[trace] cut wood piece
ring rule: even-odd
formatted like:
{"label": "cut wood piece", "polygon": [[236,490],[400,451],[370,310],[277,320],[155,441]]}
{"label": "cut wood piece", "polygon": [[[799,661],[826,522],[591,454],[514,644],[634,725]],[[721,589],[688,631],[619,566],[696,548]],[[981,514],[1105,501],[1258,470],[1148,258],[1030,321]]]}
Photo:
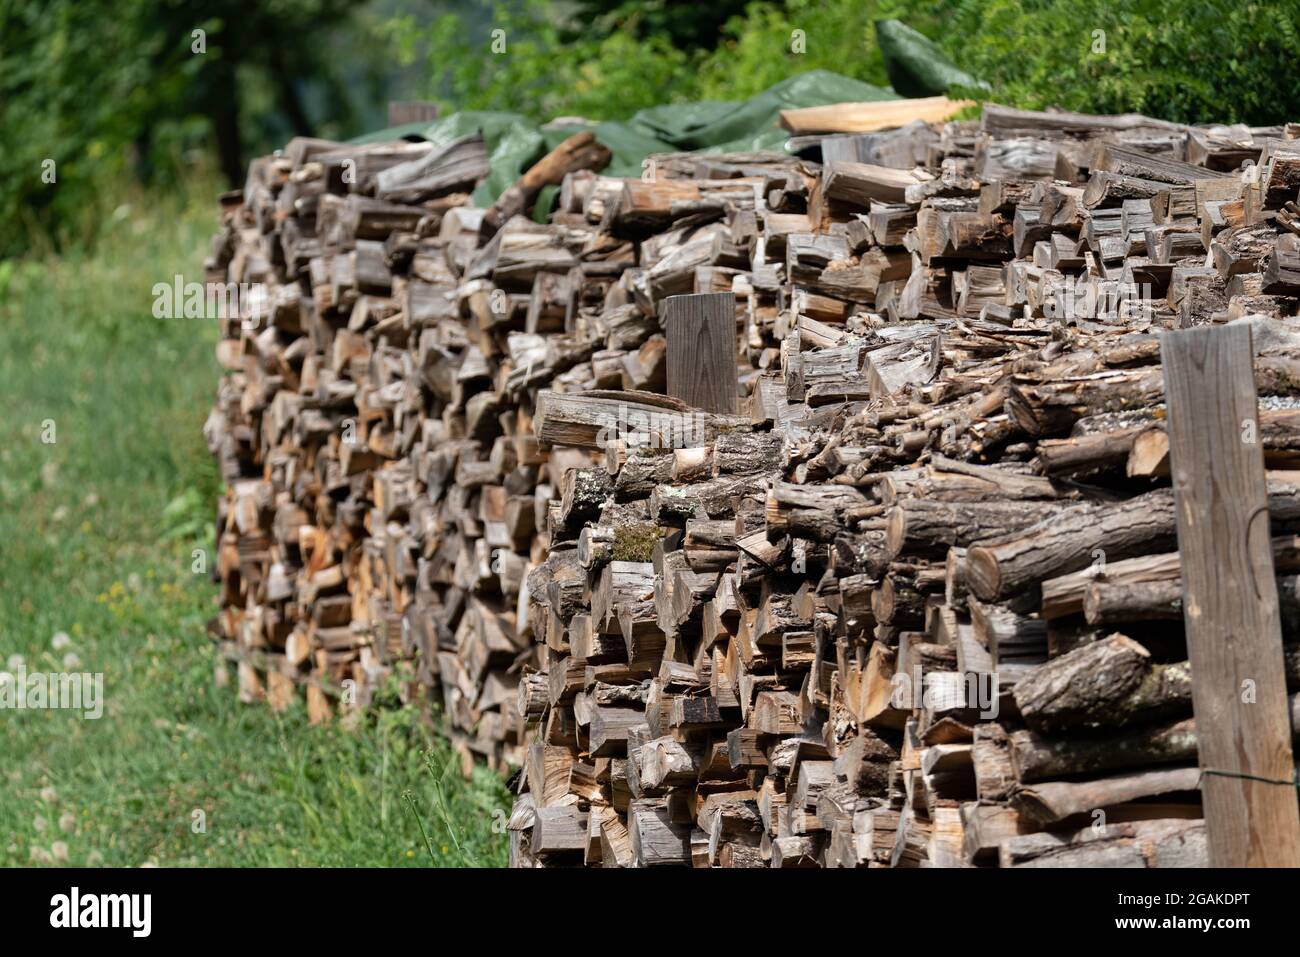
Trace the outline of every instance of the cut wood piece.
{"label": "cut wood piece", "polygon": [[498,197],[482,218],[481,234],[484,239],[490,238],[503,224],[515,215],[527,215],[541,189],[548,185],[559,185],[569,173],[581,170],[602,170],[609,162],[612,154],[590,131],[578,132],[563,141],[530,168]]}
{"label": "cut wood piece", "polygon": [[1126,474],[1130,477],[1154,478],[1167,476],[1169,472],[1169,450],[1168,437],[1164,429],[1147,429],[1137,433],[1133,438],[1126,463]]}
{"label": "cut wood piece", "polygon": [[478,135],[470,135],[454,141],[442,148],[429,150],[418,158],[391,166],[375,174],[375,197],[382,199],[403,202],[413,202],[473,186],[488,173],[488,156],[483,138]]}
{"label": "cut wood piece", "polygon": [[866,210],[872,201],[899,203],[905,202],[905,189],[922,181],[922,176],[910,171],[899,170],[868,164],[843,161],[836,161],[826,164],[820,185],[820,195],[823,201],[835,202]]}
{"label": "cut wood piece", "polygon": [[949,118],[974,103],[966,100],[951,100],[943,96],[855,103],[846,103],[782,110],[779,115],[780,126],[797,136],[818,133],[862,133],[901,127],[918,120],[928,123],[937,123]]}
{"label": "cut wood piece", "polygon": [[1169,553],[1143,556],[1116,562],[1109,562],[1099,567],[1092,567],[1047,580],[1042,585],[1042,616],[1048,620],[1083,613],[1085,598],[1092,583],[1103,582],[1120,586],[1138,586],[1142,584],[1179,581],[1181,567],[1178,552]]}
{"label": "cut wood piece", "polygon": [[409,100],[407,101],[389,101],[387,105],[389,127],[415,123],[431,123],[438,118],[438,106],[434,102]]}
{"label": "cut wood piece", "polygon": [[1166,819],[1112,824],[1099,828],[1089,827],[1073,832],[1031,834],[1008,839],[999,846],[999,864],[1003,867],[1208,867],[1208,857],[1205,822],[1198,820]]}
{"label": "cut wood piece", "polygon": [[[1067,737],[1044,736],[1029,730],[1011,732],[1009,755],[1017,778],[1022,782],[1045,780],[1069,775],[1093,774],[1194,761],[1198,752],[1195,720],[1189,718],[1165,724],[1140,726],[1120,731],[1109,730],[1093,735],[1075,733]],[[1292,728],[1300,727],[1300,695],[1292,695],[1289,704]]]}
{"label": "cut wood piece", "polygon": [[688,864],[691,860],[690,825],[674,822],[670,811],[663,802],[652,800],[633,801],[628,811],[628,826],[635,866],[642,867]]}
{"label": "cut wood piece", "polygon": [[585,852],[588,844],[587,827],[587,815],[572,806],[537,808],[532,833],[531,849],[535,853]]}
{"label": "cut wood piece", "polygon": [[645,715],[642,710],[630,708],[596,707],[591,714],[590,726],[591,754],[597,757],[625,754],[629,736],[633,729],[645,722]]}
{"label": "cut wood piece", "polygon": [[1079,782],[1040,782],[1018,788],[1013,799],[1015,806],[1034,826],[1042,827],[1062,821],[1075,815],[1091,813],[1131,801],[1164,795],[1195,792],[1200,786],[1200,773],[1196,766],[1145,771]]}
{"label": "cut wood piece", "polygon": [[966,579],[971,589],[981,600],[996,601],[1042,581],[1084,568],[1100,559],[1107,562],[1167,550],[1173,545],[1173,495],[1160,489],[1118,505],[1078,505],[997,544],[977,544],[968,549]]}
{"label": "cut wood piece", "polygon": [[1009,807],[968,802],[960,806],[963,836],[963,851],[966,863],[975,864],[997,859],[999,847],[1005,841],[1024,832],[1017,811]]}
{"label": "cut wood piece", "polygon": [[1034,729],[1047,732],[1078,728],[1120,727],[1134,722],[1159,720],[1185,710],[1190,702],[1192,682],[1191,670],[1186,662],[1166,665],[1152,663],[1148,650],[1130,638],[1117,634],[1046,662],[1016,685],[1013,692],[1020,713]]}
{"label": "cut wood piece", "polygon": [[667,343],[667,393],[694,408],[713,413],[732,414],[737,412],[735,296],[729,292],[668,297],[663,304],[663,319]]}
{"label": "cut wood piece", "polygon": [[1088,624],[1107,625],[1125,622],[1160,620],[1183,620],[1181,579],[1176,580],[1139,583],[1114,583],[1106,581],[1095,581],[1088,587],[1083,599],[1083,611]]}
{"label": "cut wood piece", "polygon": [[1154,130],[1182,133],[1189,129],[1185,125],[1157,119],[1139,114],[1099,115],[1054,110],[1048,111],[1023,110],[990,103],[985,103],[980,126],[986,130],[1044,130],[1084,134],[1107,130],[1117,131]]}
{"label": "cut wood piece", "polygon": [[536,436],[542,443],[590,449],[604,449],[611,442],[624,439],[661,449],[668,449],[706,444],[716,436],[720,422],[714,416],[693,410],[686,404],[668,397],[632,391],[611,393],[595,391],[567,394],[545,391],[540,393],[533,424]]}
{"label": "cut wood piece", "polygon": [[887,545],[889,556],[894,557],[904,554],[922,557],[944,557],[950,547],[967,547],[982,540],[996,538],[1021,531],[1059,513],[1062,507],[1048,503],[1024,502],[968,502],[952,503],[915,499],[895,506],[888,514]]}

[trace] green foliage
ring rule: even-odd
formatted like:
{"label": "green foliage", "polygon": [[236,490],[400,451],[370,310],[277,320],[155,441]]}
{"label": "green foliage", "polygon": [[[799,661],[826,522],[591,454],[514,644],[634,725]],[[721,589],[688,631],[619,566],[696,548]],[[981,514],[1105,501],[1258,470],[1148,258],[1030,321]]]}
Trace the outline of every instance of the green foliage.
{"label": "green foliage", "polygon": [[939,41],[963,67],[993,84],[995,100],[1026,108],[1058,107],[1095,113],[1141,112],[1169,120],[1200,123],[1237,122],[1265,125],[1300,118],[1300,86],[1295,79],[1295,58],[1300,46],[1300,5],[1293,0],[1281,3],[1242,3],[1229,0],[1117,0],[1102,5],[1088,0],[962,0],[928,4],[931,11],[944,16],[948,25]]}
{"label": "green foliage", "polygon": [[701,97],[727,99],[748,97],[793,75],[813,69],[826,69],[883,87],[889,87],[882,56],[873,39],[873,21],[897,15],[899,4],[886,0],[868,0],[856,3],[791,0],[785,3],[753,2],[742,15],[727,22],[721,44],[702,61],[699,71]]}
{"label": "green foliage", "polygon": [[[175,60],[164,78],[150,64],[163,53],[140,3],[115,4],[104,0],[50,0],[46,3],[6,2],[0,10],[0,183],[0,255],[17,251],[19,241],[44,226],[83,228],[95,204],[95,190],[85,185],[120,179],[148,114],[171,103],[192,72],[191,65]],[[184,118],[168,124],[152,147],[166,153],[186,132]]]}
{"label": "green foliage", "polygon": [[[579,115],[594,119],[626,118],[640,108],[689,97],[693,90],[689,67],[693,56],[675,47],[662,34],[639,38],[636,17],[621,21],[604,34],[593,31],[574,32],[571,22],[560,19],[544,0],[525,0],[518,4],[495,4],[491,20],[472,36],[463,18],[450,13],[435,20],[429,40],[429,59],[433,75],[433,90],[447,111],[481,109],[506,110],[546,119],[563,115]],[[389,34],[405,32],[398,27]]]}
{"label": "green foliage", "polygon": [[[368,34],[357,28],[345,58],[337,58],[335,30],[349,23],[360,5],[350,0],[1,0],[0,5],[0,207],[0,258],[20,254],[36,243],[61,246],[91,234],[116,203],[105,187],[121,185],[126,170],[157,188],[172,187],[185,172],[187,152],[215,147],[227,179],[240,183],[248,155],[278,147],[294,132],[357,133],[354,111],[344,85],[361,89],[379,59]],[[350,84],[339,82],[345,68]]]}
{"label": "green foliage", "polygon": [[[897,14],[899,5],[891,0],[845,3],[790,0],[785,3],[753,2],[723,24],[712,48],[672,44],[672,34],[646,30],[663,12],[653,3],[622,2],[583,29],[559,7],[545,0],[524,0],[516,4],[494,4],[492,22],[474,32],[462,17],[450,13],[436,20],[430,38],[431,89],[447,110],[466,109],[509,110],[543,120],[563,115],[579,115],[593,120],[624,119],[643,107],[702,99],[744,99],[788,77],[814,69],[827,69],[880,85],[887,83],[883,62],[870,34],[873,20]],[[413,21],[407,18],[388,22],[386,36],[409,55],[415,46]]]}
{"label": "green foliage", "polygon": [[[204,626],[215,610],[213,585],[195,566],[195,548],[204,549],[211,568],[213,502],[220,481],[200,431],[217,382],[215,321],[153,318],[152,287],[178,274],[194,275],[216,221],[212,197],[220,187],[211,174],[186,188],[156,195],[123,185],[110,190],[119,203],[92,255],[76,242],[60,254],[0,262],[0,378],[7,402],[0,423],[0,671],[15,671],[9,659],[20,655],[29,671],[104,673],[103,716],[93,721],[68,711],[0,711],[0,867],[66,860],[71,865],[371,866],[498,865],[505,863],[510,798],[499,778],[480,768],[469,782],[459,774],[459,756],[410,709],[377,713],[348,730],[341,722],[311,728],[301,703],[280,715],[238,702],[234,688],[214,685],[214,650]],[[54,425],[52,445],[42,441],[46,420]],[[205,829],[196,833],[194,811],[203,811]]]}
{"label": "green foliage", "polygon": [[821,67],[881,86],[889,82],[873,30],[874,21],[896,17],[932,40],[960,68],[991,85],[990,99],[1027,108],[1059,107],[1097,113],[1139,111],[1175,121],[1271,124],[1300,116],[1300,84],[1294,83],[1294,57],[1300,46],[1300,3],[1237,3],[1226,0],[1189,4],[1179,0],[1118,0],[1109,4],[1072,0],[756,0],[725,21],[712,48],[691,42],[668,43],[669,34],[646,31],[666,15],[658,2],[625,1],[593,5],[609,9],[588,23],[575,24],[559,4],[527,0],[518,5],[496,6],[491,27],[505,30],[506,50],[493,53],[487,32],[472,34],[454,14],[441,18],[434,27],[430,58],[433,86],[448,109],[495,109],[522,112],[540,120],[575,112],[591,119],[622,119],[643,106],[660,103],[747,97],[797,73]]}
{"label": "green foliage", "polygon": [[676,2],[672,0],[576,0],[574,11],[570,17],[572,33],[594,30],[600,33],[606,33],[622,24],[632,24],[638,37],[660,36],[666,38],[675,48],[712,50],[716,45],[723,25],[733,17],[742,13],[747,5],[747,0],[713,0],[706,4]]}

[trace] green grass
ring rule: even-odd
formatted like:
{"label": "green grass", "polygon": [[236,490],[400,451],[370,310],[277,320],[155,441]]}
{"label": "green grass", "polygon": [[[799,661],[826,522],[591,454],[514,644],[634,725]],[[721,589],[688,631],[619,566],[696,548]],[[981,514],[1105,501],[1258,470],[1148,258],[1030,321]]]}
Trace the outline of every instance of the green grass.
{"label": "green grass", "polygon": [[[176,275],[201,282],[201,258],[215,224],[214,184],[200,180],[186,197],[124,196],[92,250],[0,263],[0,669],[16,670],[15,654],[30,672],[103,672],[106,705],[98,721],[60,710],[0,711],[0,865],[49,861],[116,866],[156,865],[495,866],[505,862],[508,795],[498,779],[482,769],[467,783],[452,752],[408,711],[372,715],[353,729],[309,726],[300,705],[282,715],[237,702],[233,688],[215,686],[216,659],[203,625],[215,612],[215,590],[206,576],[191,572],[194,548],[210,548],[211,504],[220,484],[199,432],[217,383],[214,322],[152,318],[152,286]],[[56,651],[51,642],[61,632],[72,642]]]}

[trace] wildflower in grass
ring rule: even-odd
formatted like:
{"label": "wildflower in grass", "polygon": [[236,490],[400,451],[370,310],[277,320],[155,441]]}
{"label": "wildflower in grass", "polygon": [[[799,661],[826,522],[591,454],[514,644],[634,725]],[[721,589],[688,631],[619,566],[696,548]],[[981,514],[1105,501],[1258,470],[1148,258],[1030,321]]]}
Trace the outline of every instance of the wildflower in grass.
{"label": "wildflower in grass", "polygon": [[63,841],[54,841],[51,847],[52,856],[55,861],[62,863],[66,863],[69,859],[69,848],[67,843]]}
{"label": "wildflower in grass", "polygon": [[40,795],[41,799],[48,803],[56,803],[58,800],[58,795],[56,789],[51,786],[47,786],[41,790]]}
{"label": "wildflower in grass", "polygon": [[73,652],[68,652],[62,659],[63,666],[66,671],[72,672],[78,670],[81,666],[81,659]]}
{"label": "wildflower in grass", "polygon": [[32,862],[38,864],[49,864],[53,863],[53,858],[49,851],[42,847],[32,846],[29,853],[29,857]]}
{"label": "wildflower in grass", "polygon": [[92,850],[87,857],[86,862],[87,866],[102,866],[104,859],[102,853],[97,850]]}
{"label": "wildflower in grass", "polygon": [[58,821],[59,828],[65,832],[71,832],[75,826],[76,820],[74,815],[70,812],[64,812],[60,817]]}
{"label": "wildflower in grass", "polygon": [[60,631],[54,634],[51,640],[51,645],[54,651],[60,651],[71,645],[71,637],[65,632]]}
{"label": "wildflower in grass", "polygon": [[7,669],[13,673],[23,668],[25,664],[25,660],[23,656],[19,654],[12,654],[7,660]]}
{"label": "wildflower in grass", "polygon": [[44,832],[48,826],[48,822],[43,816],[37,815],[33,821],[33,827],[38,832]]}

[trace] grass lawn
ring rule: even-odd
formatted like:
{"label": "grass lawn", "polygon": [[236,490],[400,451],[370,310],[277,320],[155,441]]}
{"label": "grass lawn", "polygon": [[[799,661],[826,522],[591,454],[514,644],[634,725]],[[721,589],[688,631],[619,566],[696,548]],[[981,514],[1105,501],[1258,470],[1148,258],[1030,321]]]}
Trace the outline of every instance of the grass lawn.
{"label": "grass lawn", "polygon": [[498,866],[505,862],[508,795],[499,781],[482,769],[467,783],[447,745],[425,733],[407,712],[380,713],[353,730],[308,727],[301,706],[283,715],[237,703],[233,687],[216,688],[214,652],[203,625],[215,612],[215,587],[192,569],[194,548],[211,548],[211,504],[220,484],[199,432],[217,383],[214,322],[152,318],[153,284],[202,280],[201,259],[215,222],[215,186],[202,184],[186,198],[131,196],[116,207],[95,250],[0,264],[0,672],[103,672],[105,708],[98,721],[60,710],[0,710],[0,864],[143,865]]}

